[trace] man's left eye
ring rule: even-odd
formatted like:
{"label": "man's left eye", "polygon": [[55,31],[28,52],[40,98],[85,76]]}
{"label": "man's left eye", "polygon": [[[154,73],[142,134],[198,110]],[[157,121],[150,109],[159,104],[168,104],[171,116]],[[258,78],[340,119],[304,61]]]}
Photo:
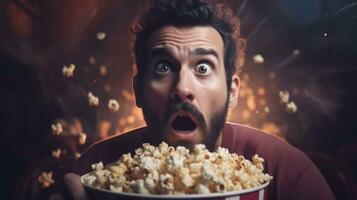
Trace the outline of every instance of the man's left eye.
{"label": "man's left eye", "polygon": [[212,73],[212,69],[210,64],[206,63],[200,63],[196,66],[195,71],[195,72],[201,75],[210,75]]}

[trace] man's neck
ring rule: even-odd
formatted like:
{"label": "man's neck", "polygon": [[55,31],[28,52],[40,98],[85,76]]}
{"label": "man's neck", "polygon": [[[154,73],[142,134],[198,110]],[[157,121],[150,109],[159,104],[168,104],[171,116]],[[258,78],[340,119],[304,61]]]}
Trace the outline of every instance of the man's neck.
{"label": "man's neck", "polygon": [[162,138],[159,137],[159,135],[160,133],[156,130],[149,127],[147,127],[147,129],[145,131],[143,135],[144,135],[144,141],[145,141],[151,144],[152,145],[158,145],[162,142]]}

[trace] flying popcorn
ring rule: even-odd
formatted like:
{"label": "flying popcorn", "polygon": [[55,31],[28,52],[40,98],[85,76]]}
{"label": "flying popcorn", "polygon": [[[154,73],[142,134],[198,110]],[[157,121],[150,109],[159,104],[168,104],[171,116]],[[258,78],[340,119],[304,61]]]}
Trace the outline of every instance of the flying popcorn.
{"label": "flying popcorn", "polygon": [[264,112],[269,113],[270,112],[270,108],[267,106],[264,107]]}
{"label": "flying popcorn", "polygon": [[42,172],[38,179],[39,183],[41,184],[42,188],[46,188],[50,187],[50,185],[54,183],[53,176],[52,178],[53,174],[53,171],[48,171],[50,172]]}
{"label": "flying popcorn", "polygon": [[79,144],[82,145],[86,143],[87,135],[84,133],[79,133]]}
{"label": "flying popcorn", "polygon": [[267,93],[266,92],[265,88],[261,87],[259,89],[258,87],[257,93],[258,95],[263,96]]}
{"label": "flying popcorn", "polygon": [[97,35],[97,39],[100,40],[104,40],[106,37],[106,33],[102,32],[98,32]]}
{"label": "flying popcorn", "polygon": [[77,159],[82,155],[78,152],[76,152],[74,155],[75,158]]}
{"label": "flying popcorn", "polygon": [[98,106],[99,104],[99,98],[95,96],[90,92],[88,93],[88,97],[89,105],[92,106]]}
{"label": "flying popcorn", "polygon": [[293,55],[296,56],[300,55],[300,50],[296,49],[295,48],[292,52]]}
{"label": "flying popcorn", "polygon": [[263,64],[264,62],[264,58],[261,54],[257,54],[253,56],[253,60],[255,64]]}
{"label": "flying popcorn", "polygon": [[57,124],[52,124],[51,126],[53,136],[54,135],[61,135],[59,134],[63,133],[63,128],[61,123],[55,123]]}
{"label": "flying popcorn", "polygon": [[102,65],[101,64],[100,69],[99,71],[101,76],[103,76],[107,75],[108,72],[107,67],[106,65]]}
{"label": "flying popcorn", "polygon": [[256,105],[254,96],[252,94],[250,97],[249,95],[246,102],[248,109],[252,111],[256,109]]}
{"label": "flying popcorn", "polygon": [[90,56],[89,59],[89,64],[91,65],[95,65],[96,63],[96,58],[94,56]]}
{"label": "flying popcorn", "polygon": [[70,77],[74,75],[75,65],[73,64],[69,64],[68,66],[64,65],[62,69],[62,72],[65,77]]}
{"label": "flying popcorn", "polygon": [[288,103],[289,101],[289,92],[287,91],[281,91],[279,92],[280,102],[283,103]]}
{"label": "flying popcorn", "polygon": [[57,159],[59,159],[61,155],[61,149],[58,148],[58,149],[52,151],[52,156]]}
{"label": "flying popcorn", "polygon": [[297,112],[297,108],[298,109],[296,105],[292,100],[291,102],[287,103],[285,109],[286,111],[290,113],[294,113]]}
{"label": "flying popcorn", "polygon": [[120,106],[119,105],[118,101],[117,101],[114,99],[110,99],[108,103],[108,107],[110,111],[110,112],[115,113],[118,111]]}

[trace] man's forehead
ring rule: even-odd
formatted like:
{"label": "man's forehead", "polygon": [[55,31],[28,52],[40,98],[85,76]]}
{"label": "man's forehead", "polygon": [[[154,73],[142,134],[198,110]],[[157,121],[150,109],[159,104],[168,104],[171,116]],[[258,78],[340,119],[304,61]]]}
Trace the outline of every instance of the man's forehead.
{"label": "man's forehead", "polygon": [[[151,49],[149,55],[148,54],[149,58],[150,58],[158,56],[171,56],[175,54],[176,50],[175,48],[168,47],[161,45],[160,45]],[[199,47],[192,50],[189,50],[188,55],[191,56],[202,56],[209,55],[213,56],[218,60],[220,59],[220,55],[215,49],[209,48],[205,48]]]}
{"label": "man's forehead", "polygon": [[182,27],[166,26],[153,32],[149,38],[148,42],[148,46],[150,53],[158,49],[165,49],[165,51],[170,51],[167,53],[171,53],[178,50],[183,51],[189,51],[189,53],[201,54],[209,52],[217,54],[216,56],[220,57],[223,53],[224,47],[223,40],[219,33],[212,27],[208,26]]}

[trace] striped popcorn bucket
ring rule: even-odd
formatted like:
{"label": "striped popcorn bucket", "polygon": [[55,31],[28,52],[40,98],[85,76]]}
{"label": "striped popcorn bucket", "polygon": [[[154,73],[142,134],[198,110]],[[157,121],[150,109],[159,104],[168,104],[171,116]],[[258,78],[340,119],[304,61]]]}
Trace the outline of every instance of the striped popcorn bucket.
{"label": "striped popcorn bucket", "polygon": [[84,185],[85,188],[90,198],[90,199],[113,200],[134,200],[138,199],[149,200],[156,200],[171,199],[176,200],[180,199],[193,200],[199,199],[222,200],[267,200],[266,195],[266,189],[270,182],[266,182],[266,183],[254,188],[237,191],[220,193],[202,194],[178,195],[154,195],[131,193],[118,192],[114,192],[97,188],[90,186]]}

